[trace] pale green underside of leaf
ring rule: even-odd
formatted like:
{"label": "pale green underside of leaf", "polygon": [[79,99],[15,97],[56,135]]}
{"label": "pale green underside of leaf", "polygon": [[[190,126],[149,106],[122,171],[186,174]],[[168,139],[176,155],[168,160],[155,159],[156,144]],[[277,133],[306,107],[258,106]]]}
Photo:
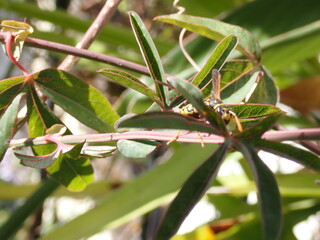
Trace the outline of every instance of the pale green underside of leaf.
{"label": "pale green underside of leaf", "polygon": [[160,143],[154,141],[146,140],[120,140],[118,141],[117,142],[117,149],[120,153],[126,157],[131,158],[145,158],[161,145]]}

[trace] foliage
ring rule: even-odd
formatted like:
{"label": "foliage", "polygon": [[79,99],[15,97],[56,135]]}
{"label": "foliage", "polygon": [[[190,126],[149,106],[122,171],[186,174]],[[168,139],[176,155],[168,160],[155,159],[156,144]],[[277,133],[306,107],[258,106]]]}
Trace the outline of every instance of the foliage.
{"label": "foliage", "polygon": [[[288,239],[293,237],[292,229],[298,222],[319,211],[319,190],[315,182],[320,168],[319,148],[312,140],[320,140],[319,129],[283,130],[281,138],[272,130],[281,128],[279,124],[288,121],[284,111],[278,106],[279,92],[272,74],[280,75],[298,61],[307,61],[318,54],[319,21],[312,9],[303,10],[311,14],[308,22],[298,22],[294,25],[278,27],[277,31],[271,33],[269,26],[262,25],[258,33],[259,25],[245,14],[249,9],[255,17],[274,7],[267,1],[256,1],[245,4],[228,14],[223,21],[206,17],[179,13],[169,15],[157,16],[155,20],[184,28],[196,35],[184,46],[178,45],[167,53],[170,44],[160,40],[155,41],[162,47],[160,52],[140,16],[131,10],[128,14],[132,30],[121,30],[109,26],[114,32],[113,44],[130,48],[137,52],[136,41],[146,66],[126,64],[122,67],[133,71],[109,67],[95,70],[107,80],[127,88],[119,98],[116,109],[100,90],[65,70],[56,68],[43,69],[31,74],[17,61],[19,57],[12,55],[12,49],[16,46],[15,39],[19,39],[19,53],[23,45],[32,44],[32,39],[24,34],[26,23],[3,21],[1,35],[5,50],[11,61],[22,70],[23,76],[8,77],[0,82],[0,156],[2,160],[10,147],[24,166],[44,170],[50,176],[0,228],[0,236],[5,239],[11,237],[28,217],[61,185],[72,191],[84,192],[87,197],[95,194],[85,193],[91,186],[95,186],[92,159],[111,155],[116,161],[124,156],[129,159],[139,158],[145,165],[156,162],[157,157],[166,158],[164,162],[141,174],[105,195],[105,188],[97,191],[104,196],[94,208],[44,234],[40,239],[78,239],[90,236],[104,229],[112,229],[168,203],[172,200],[157,231],[152,231],[152,238],[159,240],[180,239],[176,234],[182,223],[197,203],[205,196],[220,212],[220,218],[205,225],[213,227],[217,239],[247,239],[248,235],[266,239]],[[296,162],[305,170],[290,175],[272,172],[263,156],[257,153],[262,150]],[[56,25],[78,30],[82,29],[81,23],[71,27],[59,18],[68,14],[58,11],[45,16],[44,12],[25,3],[6,4],[0,3],[1,7],[21,13],[21,6],[26,6],[34,18],[49,20]],[[234,154],[239,154],[246,181],[239,188],[234,180],[224,183],[218,172],[225,162],[230,160]],[[98,133],[81,135],[73,135],[68,125],[47,105],[48,101],[59,107],[79,122]],[[257,192],[259,209],[242,201],[253,189]],[[180,49],[185,47],[200,68],[196,70],[189,64]],[[29,139],[18,139],[13,136],[25,124],[28,129]],[[227,189],[229,194],[210,195],[210,190],[218,185]],[[214,228],[215,223],[230,221],[230,225],[220,233]],[[77,55],[81,50],[60,45],[64,52],[72,51]],[[224,11],[229,7],[221,3],[210,3],[207,8],[217,5]],[[27,109],[24,117],[18,115],[22,104]],[[95,53],[88,51],[81,54],[92,59]],[[33,156],[23,152],[26,147],[32,147]],[[110,58],[109,64],[119,66],[116,58]],[[139,76],[135,72],[149,72],[148,76]],[[221,97],[223,103],[211,104]],[[288,140],[295,141],[295,145],[282,142]],[[311,5],[320,5],[313,0],[309,0]],[[319,61],[314,68],[320,71]],[[271,21],[271,26],[277,25],[277,21]],[[131,37],[121,41],[123,35]],[[287,177],[296,181],[285,181]],[[293,17],[288,13],[288,21]],[[302,185],[295,186],[300,180]],[[125,60],[129,56],[120,56]],[[172,144],[166,148],[166,142]]]}

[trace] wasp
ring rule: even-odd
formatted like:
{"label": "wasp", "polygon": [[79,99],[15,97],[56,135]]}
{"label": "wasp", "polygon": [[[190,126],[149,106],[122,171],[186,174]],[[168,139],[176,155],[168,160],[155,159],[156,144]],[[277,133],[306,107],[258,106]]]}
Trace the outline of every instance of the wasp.
{"label": "wasp", "polygon": [[[221,76],[218,70],[214,69],[212,71],[212,77],[211,81],[213,85],[211,93],[209,97],[204,100],[205,105],[212,109],[219,114],[226,125],[228,125],[231,120],[233,119],[236,121],[237,127],[240,132],[244,131],[243,130],[242,126],[236,114],[232,111],[231,107],[223,103],[220,98],[220,86]],[[182,107],[179,111],[179,113],[185,116],[189,116],[200,120],[206,120],[200,114],[192,105],[193,104],[187,104],[186,106]]]}

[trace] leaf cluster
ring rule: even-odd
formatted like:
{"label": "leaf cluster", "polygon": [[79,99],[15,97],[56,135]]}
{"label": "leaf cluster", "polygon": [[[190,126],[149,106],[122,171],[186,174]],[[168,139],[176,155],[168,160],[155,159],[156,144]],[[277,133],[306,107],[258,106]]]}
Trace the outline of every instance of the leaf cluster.
{"label": "leaf cluster", "polygon": [[[45,142],[41,145],[31,144],[35,156],[28,156],[16,150],[16,155],[24,166],[43,169],[54,179],[72,191],[82,191],[93,182],[93,169],[90,162],[91,157],[103,156],[113,153],[116,148],[125,156],[131,158],[145,158],[156,151],[161,143],[149,139],[142,141],[135,138],[117,141],[117,147],[109,146],[94,153],[83,150],[92,150],[85,140],[75,145],[69,145],[56,139],[62,135],[73,135],[69,128],[64,132],[52,130],[52,126],[64,126],[64,124],[48,106],[44,100],[49,100],[86,126],[100,133],[112,133],[124,131],[149,130],[162,132],[176,130],[193,131],[222,138],[222,144],[203,148],[198,145],[183,145],[175,150],[170,160],[125,185],[118,191],[114,192],[96,207],[45,236],[43,239],[54,239],[63,235],[67,240],[90,235],[98,231],[105,226],[114,227],[129,220],[130,211],[136,211],[139,216],[159,206],[155,200],[167,199],[169,194],[179,191],[171,203],[154,238],[158,240],[166,240],[174,236],[185,218],[216,180],[220,167],[227,157],[235,152],[241,153],[248,171],[248,175],[255,184],[260,207],[259,211],[263,238],[268,239],[279,239],[282,233],[283,220],[288,217],[287,209],[283,209],[277,176],[272,172],[257,153],[263,150],[294,161],[314,171],[320,171],[320,159],[316,154],[288,144],[264,140],[263,134],[272,129],[285,113],[276,106],[279,100],[278,92],[271,74],[261,61],[261,48],[259,43],[248,30],[235,25],[212,19],[182,14],[175,14],[157,17],[156,20],[168,23],[188,30],[208,39],[214,40],[213,48],[202,63],[199,72],[188,71],[178,76],[167,74],[155,44],[141,19],[135,12],[128,12],[132,29],[145,63],[150,74],[150,78],[140,78],[121,69],[105,68],[98,71],[110,81],[140,93],[147,99],[149,104],[146,112],[135,115],[130,114],[119,119],[117,111],[103,95],[100,91],[67,72],[56,69],[46,69],[31,75],[5,79],[0,82],[0,124],[1,134],[0,157],[3,158],[17,129],[26,121],[30,138],[44,137]],[[217,69],[221,74],[220,93],[221,99],[231,110],[240,121],[244,129],[240,131],[235,126],[227,126],[219,114],[203,102],[211,95],[211,72]],[[186,100],[202,116],[201,120],[179,114],[179,110]],[[27,111],[26,119],[19,119],[18,115],[24,98]],[[143,198],[128,199],[141,189],[145,189]],[[65,233],[65,229],[77,229],[83,222],[87,223],[83,230]],[[175,172],[185,161],[189,164],[180,173]],[[231,196],[229,201],[241,205],[238,198]],[[320,203],[314,203],[307,210],[318,208]],[[53,192],[56,186],[48,180],[48,185]],[[0,231],[7,232],[10,221]],[[245,208],[241,214],[246,214],[253,211]],[[211,201],[218,206],[220,197]],[[260,221],[256,220],[248,223],[256,226]],[[120,204],[123,208],[119,212],[115,210]],[[295,32],[290,32],[290,36],[294,38]],[[153,181],[151,189],[147,184]],[[203,140],[199,136],[199,144]],[[155,194],[153,188],[158,189]],[[203,41],[199,38],[194,41]]]}

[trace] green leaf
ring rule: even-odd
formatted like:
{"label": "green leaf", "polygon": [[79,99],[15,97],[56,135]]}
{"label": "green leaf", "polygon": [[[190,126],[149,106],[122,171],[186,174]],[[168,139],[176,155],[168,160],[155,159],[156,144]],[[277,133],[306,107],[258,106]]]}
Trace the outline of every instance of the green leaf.
{"label": "green leaf", "polygon": [[282,143],[266,141],[264,140],[260,140],[256,142],[258,148],[259,147],[264,150],[275,154],[280,156],[294,161],[305,166],[306,167],[312,169],[316,171],[320,171],[320,158],[314,154],[312,154],[312,153],[299,148],[297,148],[291,145]]}
{"label": "green leaf", "polygon": [[205,193],[211,182],[215,177],[224,158],[228,150],[229,142],[226,142],[220,146],[213,155],[196,169],[192,174],[184,183],[181,189],[176,197],[170,205],[156,235],[156,240],[166,240],[171,238],[177,231],[183,221],[192,209]]}
{"label": "green leaf", "polygon": [[13,78],[5,79],[0,81],[0,116],[2,115],[5,110],[10,104],[17,95],[21,92],[22,92],[25,85],[24,84],[25,77],[15,77]]}
{"label": "green leaf", "polygon": [[2,239],[10,239],[21,227],[25,220],[41,206],[46,198],[54,192],[59,186],[54,180],[50,179],[46,179],[40,187],[24,202],[24,204],[17,208],[15,210],[10,216],[10,217],[6,222],[1,225],[0,231],[0,235]]}
{"label": "green leaf", "polygon": [[120,152],[120,153],[126,157],[131,158],[144,158],[146,157],[159,147],[160,143],[154,141],[146,140],[120,140],[118,141],[117,142],[117,148]]}
{"label": "green leaf", "polygon": [[50,127],[50,128],[46,130],[46,134],[59,135],[60,135],[60,136],[64,134],[67,130],[66,126],[65,126],[61,124],[56,124]]}
{"label": "green leaf", "polygon": [[50,232],[42,236],[40,239],[51,240],[60,239],[69,240],[87,237],[104,229],[110,229],[119,226],[148,212],[166,202],[171,198],[172,194],[180,188],[183,183],[196,167],[211,156],[216,146],[208,148],[203,148],[198,144],[188,144],[188,147],[182,147],[174,152],[171,158],[167,161],[153,169],[141,175],[132,181],[126,183],[116,190],[109,194],[92,209],[77,217],[61,226],[55,228]]}
{"label": "green leaf", "polygon": [[158,96],[154,93],[152,89],[151,89],[137,78],[134,76],[124,71],[115,69],[109,69],[108,68],[97,71],[107,77],[108,81],[114,82],[119,84],[125,87],[133,89],[143,94],[149,98],[154,102],[158,103],[161,107],[162,103]]}
{"label": "green leaf", "polygon": [[281,198],[277,184],[275,178],[270,170],[263,162],[259,157],[255,151],[253,147],[248,144],[241,144],[243,143],[235,145],[242,153],[249,165],[253,174],[257,186],[258,192],[258,196],[260,208],[263,230],[264,239],[273,240],[279,239],[281,233],[282,225]]}
{"label": "green leaf", "polygon": [[239,40],[239,44],[237,49],[246,56],[251,59],[255,59],[259,61],[261,54],[261,50],[257,41],[250,32],[243,28],[213,19],[179,14],[172,14],[170,15],[160,16],[155,19],[176,25],[189,30],[198,34],[209,38],[218,41],[231,34],[234,34]]}
{"label": "green leaf", "polygon": [[168,83],[165,77],[165,73],[161,61],[159,54],[153,41],[142,21],[136,13],[132,11],[129,12],[130,22],[133,30],[138,43],[145,62],[147,66],[155,85],[157,94],[161,100],[163,104],[165,109],[168,109],[169,103],[169,97],[168,86],[162,85]]}
{"label": "green leaf", "polygon": [[[88,159],[80,155],[82,147],[84,143],[73,146],[71,150],[65,153],[59,155],[58,159],[46,170],[53,178],[72,191],[81,191],[85,189],[94,179],[93,170],[91,163]],[[69,171],[62,171],[62,169],[69,169]]]}
{"label": "green leaf", "polygon": [[299,201],[299,198],[314,198],[318,199],[320,196],[319,186],[317,183],[317,179],[318,181],[320,176],[319,173],[312,173],[309,171],[301,171],[296,173],[290,174],[277,174],[276,177],[280,190],[281,188],[281,193],[283,197],[293,197],[298,199]]}
{"label": "green leaf", "polygon": [[[210,194],[210,190],[206,196],[206,197],[210,203],[212,203],[218,211],[219,211],[220,215],[219,219],[223,221],[223,219],[231,219],[235,217],[254,212],[256,210],[256,206],[247,204],[244,200],[242,196],[240,197],[236,197],[229,194]],[[217,186],[218,188],[221,187],[223,188],[225,186]],[[236,208],[233,206],[237,206]]]}
{"label": "green leaf", "polygon": [[[33,138],[46,135],[46,131],[51,127],[56,124],[63,124],[54,114],[43,102],[38,96],[34,87],[28,84],[29,88],[27,100],[28,112],[28,126],[29,138]],[[48,145],[34,146],[32,148],[35,154],[40,156],[49,154],[55,151],[56,146],[51,144],[46,144]],[[71,133],[68,129],[67,133],[69,134]],[[36,168],[36,165],[32,166]],[[36,162],[33,164],[37,164]],[[41,168],[41,166],[38,167]]]}
{"label": "green leaf", "polygon": [[279,99],[279,94],[278,89],[275,84],[271,74],[265,67],[262,67],[263,76],[258,83],[256,88],[255,90],[249,99],[248,102],[255,103],[259,103],[276,105],[278,103]]}
{"label": "green leaf", "polygon": [[[14,12],[21,16],[27,17],[29,19],[34,19],[43,20],[54,24],[58,27],[62,29],[68,29],[77,31],[81,33],[85,33],[92,23],[92,19],[85,20],[81,17],[72,15],[69,12],[57,9],[53,10],[46,10],[39,8],[37,4],[33,3],[21,2],[7,2],[0,1],[0,7],[10,12]],[[138,50],[131,32],[131,28],[125,28],[118,24],[114,24],[110,22],[106,25],[105,25],[100,34],[98,35],[97,39],[104,43],[103,44],[109,43],[113,44],[110,46],[124,46],[133,49]],[[173,43],[166,41],[161,41],[157,40],[156,42],[159,50],[162,54],[166,52],[173,47]],[[46,40],[52,41],[50,40],[51,35],[47,35]],[[65,37],[60,34],[60,38]],[[38,32],[36,30],[35,34]],[[75,40],[76,43],[78,40]]]}
{"label": "green leaf", "polygon": [[[81,158],[79,160],[74,160],[69,157],[59,156],[58,160],[54,161],[50,167],[46,169],[49,174],[55,179],[63,184],[71,190],[78,191],[83,190],[85,186],[89,183],[89,179],[93,177],[92,166],[91,168],[89,159]],[[27,101],[28,107],[28,121],[29,137],[35,137],[42,136],[46,135],[46,130],[52,126],[56,124],[63,124],[44,104],[39,98],[34,88],[30,86],[29,93]],[[46,155],[51,153],[55,151],[55,146],[52,144],[46,144],[48,145],[33,146],[33,150],[36,155]],[[68,129],[66,134],[72,134]],[[34,162],[34,164],[43,164],[40,162]],[[83,177],[87,182],[84,181],[80,182]]]}
{"label": "green leaf", "polygon": [[203,100],[201,91],[194,85],[191,83],[182,79],[172,79],[172,83],[183,96],[184,97],[185,97],[200,114],[201,115],[207,119],[215,130],[218,135],[221,135],[221,133],[226,133],[226,127],[223,121],[220,116],[216,112],[205,105]]}
{"label": "green leaf", "polygon": [[204,66],[192,81],[193,84],[200,87],[201,88],[207,85],[208,83],[211,79],[211,75],[212,69],[221,69],[221,68],[224,64],[231,53],[237,45],[238,43],[238,39],[234,35],[230,35],[221,40],[212,53],[208,59]]}
{"label": "green leaf", "polygon": [[[213,69],[221,69],[224,64],[231,53],[234,49],[238,42],[237,38],[233,34],[223,39],[215,48],[209,57],[204,66],[196,75],[192,81],[192,83],[202,89],[204,96],[208,96],[211,90],[212,84],[209,84],[212,79],[211,75]],[[174,99],[171,104],[172,107],[176,106],[179,103],[181,103],[182,99],[181,97],[177,97],[177,94],[171,93],[170,97]],[[173,78],[169,81],[179,81]]]}
{"label": "green leaf", "polygon": [[57,160],[61,152],[60,152],[57,147],[53,152],[46,155],[36,156],[31,156],[27,155],[17,152],[14,153],[17,158],[21,160],[20,163],[22,165],[34,168],[42,169],[47,168],[52,165],[53,162]]}
{"label": "green leaf", "polygon": [[272,114],[281,112],[283,111],[279,108],[273,105],[265,104],[253,104],[248,103],[244,104],[235,104],[227,105],[231,107],[233,112],[236,113],[237,117],[241,119],[253,119],[265,117]]}
{"label": "green leaf", "polygon": [[213,133],[217,133],[217,131],[212,127],[204,122],[199,121],[193,118],[184,116],[183,115],[171,112],[149,112],[141,114],[125,119],[118,123],[118,128],[140,128],[163,129],[183,129],[193,131]]}
{"label": "green leaf", "polygon": [[291,64],[317,55],[320,51],[319,40],[320,42],[320,21],[316,21],[314,22],[287,32],[266,40],[261,43],[261,45],[263,48],[263,59],[262,63],[272,72],[276,72]]}
{"label": "green leaf", "polygon": [[193,84],[183,79],[173,79],[172,78],[171,83],[182,95],[203,117],[204,115],[204,109],[206,109],[206,107],[203,101],[203,96],[199,88]]}
{"label": "green leaf", "polygon": [[244,131],[234,135],[235,138],[238,139],[244,139],[248,140],[250,139],[254,141],[255,141],[257,137],[261,136],[264,132],[271,128],[272,126],[283,114],[282,112],[277,112],[267,116],[258,122],[254,124],[254,125],[247,128]]}
{"label": "green leaf", "polygon": [[0,148],[0,162],[1,162],[5,154],[8,147],[9,142],[13,136],[14,132],[14,129],[19,108],[19,106],[21,99],[24,94],[25,93],[19,93],[13,100],[2,115],[0,119],[0,143],[1,141]]}
{"label": "green leaf", "polygon": [[255,67],[254,62],[244,59],[232,59],[225,62],[221,70],[220,69],[221,78],[220,87],[222,92],[224,88],[224,87],[229,85],[233,82],[237,82],[238,79],[251,72],[254,68]]}
{"label": "green leaf", "polygon": [[245,75],[233,82],[225,86],[225,87],[221,93],[221,99],[223,99],[223,102],[227,104],[230,103],[237,103],[241,101],[249,94],[253,87],[259,77],[260,73],[261,72],[257,71],[251,76]]}
{"label": "green leaf", "polygon": [[34,74],[34,78],[37,86],[44,94],[56,104],[63,108],[67,112],[81,122],[86,125],[100,132],[114,132],[113,125],[118,118],[117,114],[107,99],[103,95],[103,94],[93,87],[85,83],[79,79],[64,71],[53,69],[47,69]]}
{"label": "green leaf", "polygon": [[[245,27],[261,40],[275,36],[305,25],[315,21],[319,20],[319,14],[318,10],[320,7],[320,2],[316,0],[305,0],[303,3],[299,0],[284,0],[280,2],[276,0],[264,0],[262,1],[254,1],[248,2],[240,7],[234,9],[230,14],[226,14],[223,21]],[[297,18],[299,15],[308,17],[302,18]],[[277,11],[273,11],[276,7]],[[288,6],[292,6],[289,9]]]}

